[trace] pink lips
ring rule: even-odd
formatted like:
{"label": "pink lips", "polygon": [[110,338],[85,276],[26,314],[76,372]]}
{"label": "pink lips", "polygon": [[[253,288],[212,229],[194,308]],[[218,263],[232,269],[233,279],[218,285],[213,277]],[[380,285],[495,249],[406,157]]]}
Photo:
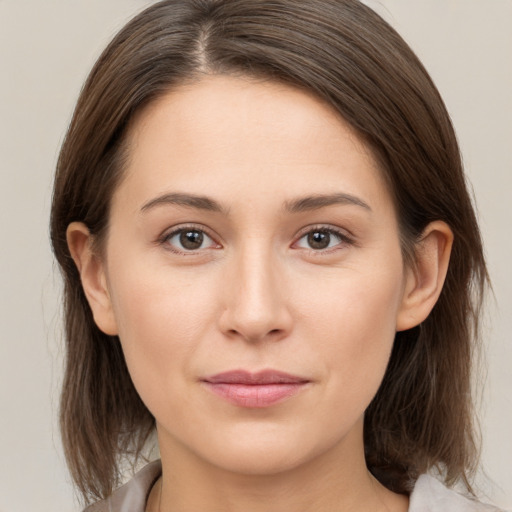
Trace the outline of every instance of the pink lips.
{"label": "pink lips", "polygon": [[218,374],[201,380],[212,392],[238,406],[250,408],[264,408],[280,402],[298,393],[310,382],[306,379],[275,370],[265,370],[255,373],[251,373],[244,370],[236,370]]}

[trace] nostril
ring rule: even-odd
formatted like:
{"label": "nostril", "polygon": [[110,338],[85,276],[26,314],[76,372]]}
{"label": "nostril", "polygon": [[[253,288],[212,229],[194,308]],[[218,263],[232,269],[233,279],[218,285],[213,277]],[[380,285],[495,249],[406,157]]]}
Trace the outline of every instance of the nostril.
{"label": "nostril", "polygon": [[241,337],[250,341],[258,341],[262,340],[266,338],[267,340],[276,339],[280,338],[284,333],[283,329],[276,328],[268,331],[266,333],[258,332],[259,333],[254,332],[252,333],[244,331],[245,330],[230,329],[226,331],[226,335],[231,338],[236,338]]}
{"label": "nostril", "polygon": [[[292,328],[292,318],[287,306],[284,302],[273,297],[271,301],[261,301],[261,294],[244,294],[243,297],[236,296],[236,300],[228,303],[220,314],[218,326],[223,333],[230,339],[243,339],[253,342],[261,341],[266,339],[276,341],[286,336]],[[252,300],[255,296],[257,300]]]}

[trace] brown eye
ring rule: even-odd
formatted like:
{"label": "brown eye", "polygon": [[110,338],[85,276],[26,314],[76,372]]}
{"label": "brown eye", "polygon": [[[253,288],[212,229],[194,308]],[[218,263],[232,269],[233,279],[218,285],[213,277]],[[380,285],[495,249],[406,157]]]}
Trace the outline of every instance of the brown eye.
{"label": "brown eye", "polygon": [[320,252],[329,249],[334,249],[339,246],[340,248],[344,246],[351,245],[352,243],[351,239],[346,235],[333,228],[329,228],[320,228],[312,229],[304,234],[294,245],[295,248],[307,249]]}
{"label": "brown eye", "polygon": [[191,250],[195,250],[200,249],[203,243],[204,237],[202,232],[195,230],[188,230],[180,232],[179,239],[181,245],[184,249]]}
{"label": "brown eye", "polygon": [[318,250],[325,249],[329,247],[331,242],[331,235],[329,232],[321,231],[314,231],[307,234],[307,242],[310,248]]}
{"label": "brown eye", "polygon": [[200,229],[188,228],[182,228],[174,231],[168,235],[163,240],[164,243],[169,245],[176,252],[189,252],[218,247],[216,243],[205,232]]}

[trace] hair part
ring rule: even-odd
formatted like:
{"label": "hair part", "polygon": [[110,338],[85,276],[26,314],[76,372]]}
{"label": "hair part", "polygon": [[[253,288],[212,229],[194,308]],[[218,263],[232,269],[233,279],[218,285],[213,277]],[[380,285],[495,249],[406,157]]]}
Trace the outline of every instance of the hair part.
{"label": "hair part", "polygon": [[51,239],[64,279],[66,366],[61,402],[60,419],[65,453],[74,481],[86,500],[107,497],[120,482],[120,463],[139,458],[155,422],[133,387],[117,337],[107,336],[96,327],[66,242],[66,229],[73,220],[86,223],[99,249],[107,232],[111,199],[122,178],[128,152],[126,132],[134,115],[155,99],[183,83],[210,74],[237,74],[284,82],[315,94],[346,120],[373,151],[396,203],[405,262],[414,262],[414,248],[427,224],[435,220],[444,220],[455,234],[451,260],[442,294],[428,319],[417,328],[397,333],[389,365],[381,387],[366,412],[364,429],[367,466],[384,485],[397,492],[409,492],[419,474],[438,467],[449,485],[461,479],[468,487],[477,459],[471,392],[471,360],[478,346],[478,320],[487,276],[480,235],[465,181],[458,145],[448,113],[436,88],[416,56],[395,31],[372,10],[355,0],[165,0],[149,7],[127,24],[104,50],[90,74],[81,93],[57,163],[51,218]]}

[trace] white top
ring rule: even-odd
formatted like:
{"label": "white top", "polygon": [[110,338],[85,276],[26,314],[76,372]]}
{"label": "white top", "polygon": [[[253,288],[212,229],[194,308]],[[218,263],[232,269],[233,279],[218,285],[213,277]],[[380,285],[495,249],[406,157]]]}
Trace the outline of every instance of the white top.
{"label": "white top", "polygon": [[[413,491],[410,496],[409,512],[505,512],[495,507],[467,498],[456,492],[447,488],[440,482],[431,476],[424,474],[417,481]],[[96,503],[86,508],[83,512],[144,512],[146,503],[150,490],[161,474],[161,465],[159,460],[147,465],[140,471],[127,483],[115,491],[107,500]]]}
{"label": "white top", "polygon": [[419,477],[413,490],[410,496],[409,512],[506,512],[491,505],[485,504],[468,498],[444,486],[440,481],[429,475],[424,474]]}

